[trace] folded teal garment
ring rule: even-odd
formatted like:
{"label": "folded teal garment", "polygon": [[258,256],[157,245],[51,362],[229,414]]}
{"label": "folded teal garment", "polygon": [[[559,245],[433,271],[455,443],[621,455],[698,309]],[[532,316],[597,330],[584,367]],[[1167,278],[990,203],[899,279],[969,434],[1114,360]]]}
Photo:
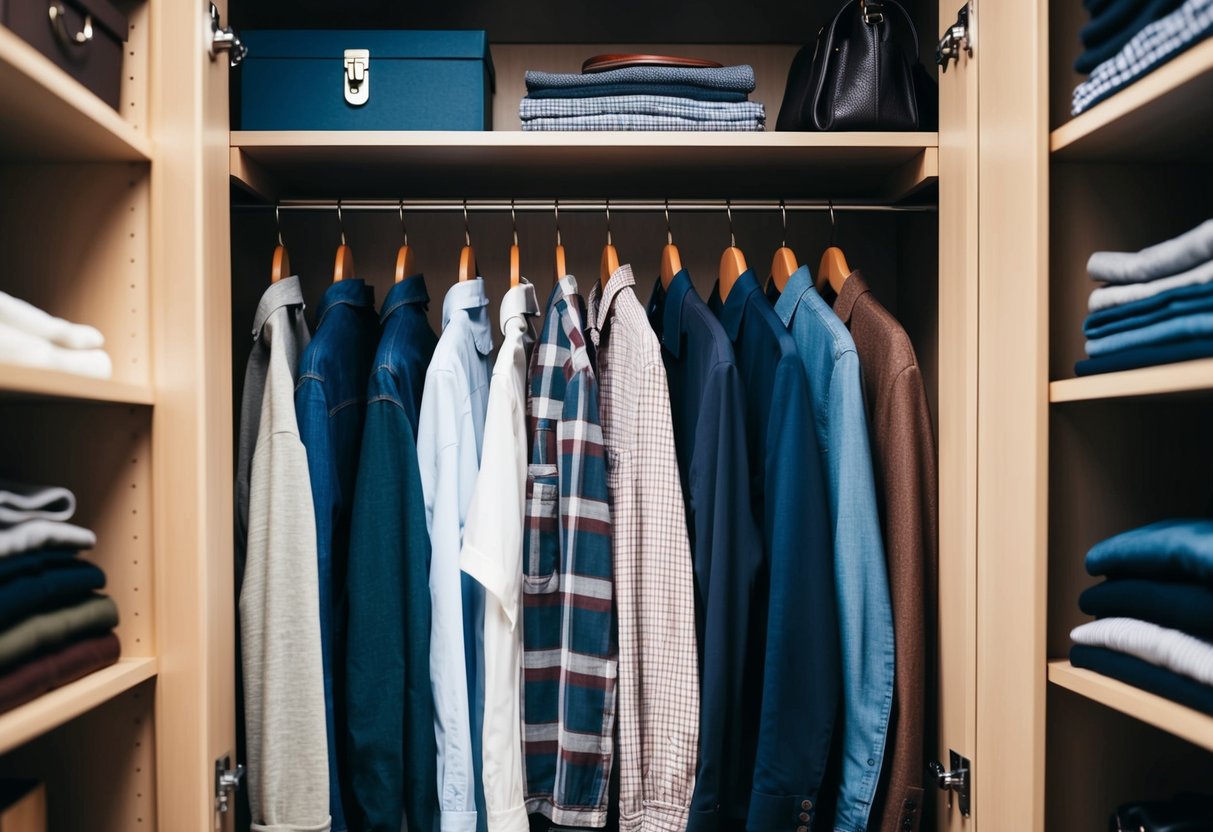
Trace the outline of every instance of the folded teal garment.
{"label": "folded teal garment", "polygon": [[1213,356],[1213,337],[1151,345],[1124,350],[1078,361],[1075,366],[1077,376],[1083,376],[1141,368],[1192,360]]}
{"label": "folded teal garment", "polygon": [[1195,340],[1213,336],[1213,312],[1201,312],[1164,319],[1145,326],[1086,341],[1086,353],[1092,358],[1137,348]]}
{"label": "folded teal garment", "polygon": [[1144,577],[1178,580],[1187,579],[1213,584],[1213,519],[1180,518],[1161,521],[1124,532],[1102,541],[1091,548],[1086,557],[1086,569],[1092,575]]}
{"label": "folded teal garment", "polygon": [[1084,319],[1083,331],[1087,338],[1096,338],[1143,327],[1156,322],[1191,313],[1213,309],[1213,282],[1179,287],[1150,297],[1093,312]]}

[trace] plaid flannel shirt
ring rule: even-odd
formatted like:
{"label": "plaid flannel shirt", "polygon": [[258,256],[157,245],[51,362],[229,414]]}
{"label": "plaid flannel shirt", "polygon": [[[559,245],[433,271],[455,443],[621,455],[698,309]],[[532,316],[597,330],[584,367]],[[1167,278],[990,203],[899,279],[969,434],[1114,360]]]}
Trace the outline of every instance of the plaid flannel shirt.
{"label": "plaid flannel shirt", "polygon": [[619,832],[686,832],[698,761],[699,684],[691,552],[674,438],[666,371],[657,339],[633,290],[634,280],[630,265],[617,268],[603,289],[596,284],[589,297],[590,317],[602,389],[602,424],[608,456],[619,637]]}
{"label": "plaid flannel shirt", "polygon": [[663,116],[700,121],[765,121],[764,105],[757,101],[723,102],[700,101],[691,98],[663,95],[618,95],[560,99],[525,97],[521,99],[519,115],[522,121],[543,118],[632,115]]}
{"label": "plaid flannel shirt", "polygon": [[741,120],[708,120],[683,118],[675,116],[665,116],[634,114],[612,114],[604,115],[570,116],[546,118],[533,118],[521,121],[522,131],[575,131],[580,132],[603,131],[634,131],[638,132],[657,131],[700,132],[762,132],[765,128],[764,120],[756,118]]}
{"label": "plaid flannel shirt", "polygon": [[1180,8],[1162,18],[1147,25],[1133,37],[1117,55],[1096,67],[1087,80],[1075,87],[1072,99],[1072,115],[1078,115],[1140,77],[1168,61],[1213,33],[1213,0],[1186,0]]}
{"label": "plaid flannel shirt", "polygon": [[566,275],[552,290],[542,334],[532,354],[528,398],[528,416],[531,442],[524,532],[523,707],[523,746],[528,812],[540,812],[559,825],[600,827],[606,824],[609,780],[613,754],[617,653],[613,604],[614,595],[606,460],[599,416],[599,395],[581,323],[584,319],[575,279]]}

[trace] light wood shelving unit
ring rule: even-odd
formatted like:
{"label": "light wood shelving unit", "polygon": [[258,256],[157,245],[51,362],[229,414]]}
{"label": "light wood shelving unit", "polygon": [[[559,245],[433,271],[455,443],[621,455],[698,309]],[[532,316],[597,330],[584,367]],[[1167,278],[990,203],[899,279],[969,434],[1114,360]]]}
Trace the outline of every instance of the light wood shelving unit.
{"label": "light wood shelving unit", "polygon": [[153,402],[153,393],[150,385],[89,378],[71,374],[15,365],[0,364],[0,397],[71,400],[150,406]]}
{"label": "light wood shelving unit", "polygon": [[1054,381],[1050,383],[1050,402],[1057,403],[1091,401],[1109,399],[1129,399],[1162,396],[1195,395],[1213,395],[1213,359],[1201,359],[1167,365]]}

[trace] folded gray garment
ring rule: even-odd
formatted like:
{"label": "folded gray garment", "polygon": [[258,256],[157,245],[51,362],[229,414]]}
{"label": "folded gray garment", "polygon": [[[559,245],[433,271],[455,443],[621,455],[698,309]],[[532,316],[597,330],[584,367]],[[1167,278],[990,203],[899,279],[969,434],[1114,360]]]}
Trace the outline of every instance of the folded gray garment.
{"label": "folded gray garment", "polygon": [[119,619],[117,606],[111,597],[101,595],[94,595],[82,601],[49,612],[33,615],[0,632],[0,670],[22,661],[41,652],[54,649],[63,644],[91,635],[108,631],[116,627]]}
{"label": "folded gray garment", "polygon": [[1090,256],[1088,263],[1088,273],[1093,280],[1116,284],[1124,284],[1146,282],[1179,274],[1194,268],[1213,259],[1213,218],[1191,230],[1172,239],[1145,248],[1137,252],[1117,252],[1097,251]]}
{"label": "folded gray garment", "polygon": [[621,95],[580,98],[523,98],[520,107],[520,119],[524,121],[540,118],[631,115],[662,116],[704,121],[745,121],[766,120],[763,103],[754,101],[734,102],[708,102],[682,97],[658,95]]}
{"label": "folded gray garment", "polygon": [[628,67],[596,73],[554,73],[538,71],[526,71],[525,76],[526,88],[530,91],[559,88],[566,89],[621,83],[674,84],[688,85],[708,89],[747,92],[755,90],[755,78],[752,66],[738,65],[715,68],[697,68],[654,66]]}
{"label": "folded gray garment", "polygon": [[34,519],[65,521],[73,516],[76,506],[76,498],[70,490],[55,486],[40,486],[0,480],[0,523],[17,523]]}
{"label": "folded gray garment", "polygon": [[615,114],[611,115],[577,116],[550,118],[535,118],[521,121],[522,131],[622,131],[729,132],[758,132],[764,130],[764,121],[752,118],[745,120],[709,120],[691,119],[668,116]]}
{"label": "folded gray garment", "polygon": [[1093,290],[1088,300],[1088,311],[1092,313],[1129,303],[1145,300],[1175,289],[1213,283],[1213,258],[1183,272],[1144,282],[1102,286]]}
{"label": "folded gray garment", "polygon": [[60,521],[36,519],[8,526],[0,526],[0,557],[37,549],[54,548],[89,549],[96,545],[96,536],[91,530]]}

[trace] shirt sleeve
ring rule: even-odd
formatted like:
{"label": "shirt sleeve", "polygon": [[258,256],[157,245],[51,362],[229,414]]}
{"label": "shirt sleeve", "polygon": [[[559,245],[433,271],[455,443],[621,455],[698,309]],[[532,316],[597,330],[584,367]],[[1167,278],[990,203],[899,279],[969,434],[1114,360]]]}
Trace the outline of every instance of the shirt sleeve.
{"label": "shirt sleeve", "polygon": [[762,555],[761,535],[751,509],[742,388],[738,370],[734,364],[720,364],[711,374],[704,391],[689,474],[689,491],[695,529],[694,567],[701,609],[697,617],[702,676],[699,730],[699,764],[688,832],[714,832],[720,826],[719,806],[732,800],[731,788],[751,776],[740,770],[744,756],[742,732],[742,693],[749,634],[750,600]]}
{"label": "shirt sleeve", "polygon": [[402,814],[411,829],[432,830],[437,801],[433,704],[429,678],[431,603],[428,581],[430,545],[424,522],[424,506],[413,430],[398,402],[372,394],[368,406],[352,512],[348,573],[349,611],[346,661],[348,760],[350,787],[355,800],[345,809],[353,827],[373,832],[399,832]]}
{"label": "shirt sleeve", "polygon": [[752,832],[813,827],[821,784],[827,764],[840,687],[839,652],[828,498],[824,470],[815,433],[803,369],[798,360],[784,361],[776,370],[766,462],[765,527],[770,530],[768,619],[762,700],[757,755],[747,827]]}
{"label": "shirt sleeve", "polygon": [[833,502],[834,570],[839,618],[843,699],[841,779],[834,827],[844,830],[865,829],[882,766],[893,699],[894,669],[894,639],[887,573],[877,504],[867,423],[857,354],[849,349],[836,361],[831,379],[827,426],[831,442],[826,458]]}

